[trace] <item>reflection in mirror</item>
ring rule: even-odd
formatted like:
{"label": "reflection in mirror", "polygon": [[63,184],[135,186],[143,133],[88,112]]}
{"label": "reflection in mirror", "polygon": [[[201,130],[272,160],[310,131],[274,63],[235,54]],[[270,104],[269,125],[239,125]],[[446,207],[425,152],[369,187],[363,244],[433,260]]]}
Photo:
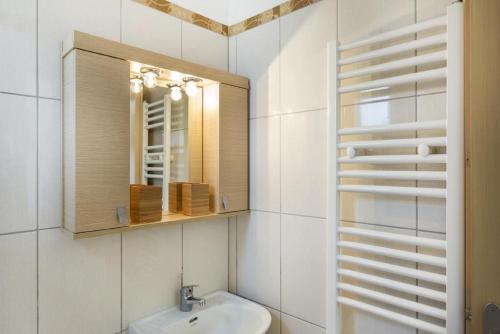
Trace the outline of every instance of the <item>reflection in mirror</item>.
{"label": "reflection in mirror", "polygon": [[131,139],[130,152],[130,184],[156,185],[162,187],[163,199],[163,211],[169,211],[168,204],[168,193],[169,183],[176,182],[187,182],[202,183],[202,143],[203,85],[205,80],[176,72],[131,62],[130,83],[131,87],[130,102]]}

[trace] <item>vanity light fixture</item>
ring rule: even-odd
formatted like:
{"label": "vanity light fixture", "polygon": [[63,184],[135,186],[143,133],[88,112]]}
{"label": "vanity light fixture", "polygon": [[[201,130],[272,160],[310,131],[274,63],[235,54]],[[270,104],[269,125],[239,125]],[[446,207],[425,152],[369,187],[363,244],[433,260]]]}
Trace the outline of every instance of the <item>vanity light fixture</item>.
{"label": "vanity light fixture", "polygon": [[193,77],[187,77],[183,78],[183,80],[185,83],[185,90],[187,95],[190,96],[194,96],[196,95],[198,91],[198,87],[197,85],[200,81],[201,83],[201,79]]}
{"label": "vanity light fixture", "polygon": [[140,69],[143,76],[143,80],[144,84],[147,88],[152,88],[156,87],[157,83],[157,79],[160,73],[159,69],[147,67],[144,67]]}
{"label": "vanity light fixture", "polygon": [[143,83],[142,79],[138,76],[135,76],[130,79],[131,89],[131,91],[136,94],[140,93],[142,90],[142,83]]}
{"label": "vanity light fixture", "polygon": [[167,86],[170,88],[171,92],[170,91],[170,96],[173,101],[180,101],[178,100],[182,99],[182,93],[181,86],[177,84],[171,84]]}

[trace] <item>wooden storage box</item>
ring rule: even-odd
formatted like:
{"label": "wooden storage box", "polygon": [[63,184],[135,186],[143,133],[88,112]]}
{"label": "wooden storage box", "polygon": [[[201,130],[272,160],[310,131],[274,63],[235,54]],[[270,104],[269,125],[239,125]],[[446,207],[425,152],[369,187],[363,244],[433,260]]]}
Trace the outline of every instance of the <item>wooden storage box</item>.
{"label": "wooden storage box", "polygon": [[130,195],[131,217],[132,224],[142,223],[157,222],[161,220],[162,216],[162,188],[158,186],[136,184],[130,186]]}
{"label": "wooden storage box", "polygon": [[182,211],[184,215],[193,216],[208,214],[209,212],[209,185],[201,183],[182,183]]}

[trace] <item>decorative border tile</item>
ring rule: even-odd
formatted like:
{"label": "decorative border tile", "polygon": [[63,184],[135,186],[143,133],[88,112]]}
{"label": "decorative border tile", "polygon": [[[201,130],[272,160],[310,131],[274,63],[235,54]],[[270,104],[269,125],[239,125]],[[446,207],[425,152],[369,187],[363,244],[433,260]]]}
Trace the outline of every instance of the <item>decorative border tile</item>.
{"label": "decorative border tile", "polygon": [[265,11],[241,22],[233,25],[229,26],[229,36],[233,36],[256,27],[276,19],[282,17],[295,11],[321,1],[322,0],[289,0],[271,9]]}
{"label": "decorative border tile", "polygon": [[228,26],[224,24],[220,23],[209,18],[174,4],[169,1],[165,0],[133,0],[137,2],[158,10],[182,20],[220,34],[224,36],[228,36]]}
{"label": "decorative border tile", "polygon": [[156,9],[185,21],[225,36],[233,36],[261,25],[318,2],[322,0],[290,0],[238,23],[230,26],[221,23],[172,3],[167,0],[133,0],[149,7]]}

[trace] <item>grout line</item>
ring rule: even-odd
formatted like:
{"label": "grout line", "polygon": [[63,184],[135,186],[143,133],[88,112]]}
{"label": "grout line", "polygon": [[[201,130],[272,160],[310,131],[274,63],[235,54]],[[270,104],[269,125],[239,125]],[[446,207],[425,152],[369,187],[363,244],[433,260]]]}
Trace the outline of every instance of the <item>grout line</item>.
{"label": "grout line", "polygon": [[55,226],[53,227],[48,227],[42,228],[38,228],[39,231],[49,230],[54,229],[63,229],[63,226]]}
{"label": "grout line", "polygon": [[39,99],[45,99],[57,101],[62,101],[62,98],[56,98],[50,97],[38,96]]}
{"label": "grout line", "polygon": [[310,112],[321,111],[326,111],[328,108],[326,106],[323,108],[319,108],[304,110],[300,110],[287,112],[283,112],[274,114],[267,115],[255,116],[249,117],[249,120],[257,119],[268,118],[279,116],[284,116],[298,114],[306,113]]}
{"label": "grout line", "polygon": [[178,288],[181,288],[184,284],[184,224],[181,224],[181,287]]}
{"label": "grout line", "polygon": [[[280,298],[279,302],[280,322],[280,334],[282,333],[281,326],[281,321],[282,299],[283,292],[282,285],[283,279],[282,274],[283,270],[282,269],[283,256],[282,251],[282,213],[282,188],[283,179],[282,181],[283,156],[282,143],[283,133],[282,124],[283,118],[280,114],[279,119],[279,153],[280,167],[279,190],[280,197],[279,208],[280,213],[279,218],[280,222],[279,237],[279,248],[280,264],[279,262],[280,270],[280,292],[279,290]],[[279,89],[278,96],[278,105],[280,110],[282,109],[281,90],[282,86],[281,67],[281,63],[282,59],[281,57],[282,49],[281,42],[282,44],[281,38],[282,22],[281,18],[278,18],[278,52],[278,85]]]}
{"label": "grout line", "polygon": [[25,94],[12,92],[4,91],[0,91],[0,94],[12,95],[17,96],[24,97],[37,98],[36,92],[35,95]]}
{"label": "grout line", "polygon": [[433,231],[429,230],[417,230],[414,228],[402,227],[387,225],[382,224],[372,223],[361,222],[343,219],[339,221],[355,224],[359,224],[372,226],[389,228],[418,232],[424,232],[442,235],[446,235],[446,233]]}
{"label": "grout line", "polygon": [[300,217],[311,218],[322,219],[326,219],[325,217],[315,216],[306,215],[290,213],[283,212],[282,213],[280,208],[280,212],[270,211],[266,210],[252,209],[251,207],[250,211],[262,212],[267,213],[272,213],[282,215],[296,216]]}
{"label": "grout line", "polygon": [[[419,89],[418,82],[414,82],[415,97],[413,102],[414,104],[414,108],[415,112],[414,117],[414,121],[417,122],[418,120],[418,95]],[[415,213],[416,221],[415,220],[416,226],[415,235],[418,236],[419,225],[418,222],[419,217],[418,213],[419,205],[419,199],[418,195],[415,199],[415,209],[416,209]],[[417,1],[415,0],[414,3],[414,23],[417,23]],[[419,270],[419,263],[415,261],[415,269]],[[415,301],[419,303],[419,296],[415,294]],[[419,72],[418,71],[418,65],[414,65],[415,73]],[[413,52],[416,57],[418,54],[418,50],[416,48]],[[414,33],[414,39],[417,40],[418,38],[418,33]],[[419,286],[419,281],[417,278],[415,281],[415,285]],[[415,179],[415,186],[418,187],[419,181]],[[418,253],[419,247],[415,245],[415,252]],[[419,312],[416,312],[415,316],[418,320],[419,316]],[[415,132],[415,137],[418,138],[418,129]],[[418,170],[418,164],[415,164],[415,170]],[[416,329],[415,332],[417,334],[419,333],[419,329]]]}
{"label": "grout line", "polygon": [[326,329],[326,327],[321,326],[312,322],[301,318],[296,316],[294,316],[285,312],[281,311],[280,313],[299,320],[307,323],[314,326],[319,328]]}
{"label": "grout line", "polygon": [[238,294],[238,234],[239,216],[236,216],[236,222],[235,241],[235,266],[236,264],[235,273],[235,294]]}
{"label": "grout line", "polygon": [[36,199],[36,225],[37,229],[36,234],[36,333],[40,333],[40,255],[39,244],[40,246],[39,229],[39,101],[40,87],[39,68],[39,1],[37,0],[35,2],[35,40],[35,49],[36,57],[35,61],[36,77],[35,83],[37,99],[36,103],[37,125],[36,136],[37,140],[36,157]]}
{"label": "grout line", "polygon": [[120,233],[120,324],[119,328],[123,331],[123,280],[123,233]]}
{"label": "grout line", "polygon": [[35,229],[19,231],[9,232],[4,233],[0,233],[0,237],[5,236],[13,235],[18,234],[28,233],[33,232],[37,232],[37,231],[36,227]]}
{"label": "grout line", "polygon": [[340,105],[341,108],[362,105],[373,104],[383,102],[393,101],[412,98],[416,98],[433,95],[445,94],[446,90],[442,91],[438,91],[426,93],[409,95],[394,97],[386,99],[374,101],[361,102],[357,103],[345,104]]}

